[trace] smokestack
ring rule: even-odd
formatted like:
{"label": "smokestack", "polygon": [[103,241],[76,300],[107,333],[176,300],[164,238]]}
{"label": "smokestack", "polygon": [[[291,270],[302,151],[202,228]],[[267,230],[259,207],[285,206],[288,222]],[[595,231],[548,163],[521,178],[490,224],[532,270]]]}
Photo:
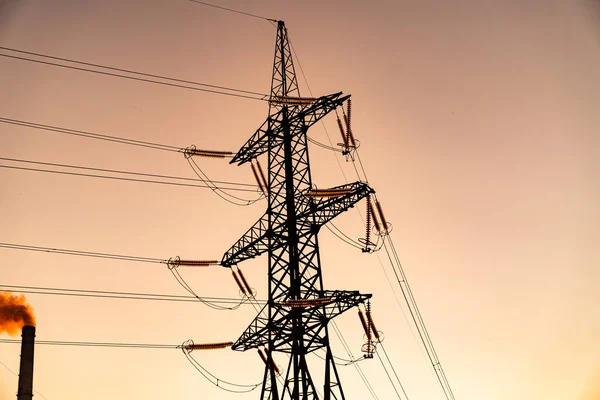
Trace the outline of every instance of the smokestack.
{"label": "smokestack", "polygon": [[36,329],[35,326],[25,325],[22,329],[22,339],[21,356],[19,376],[17,399],[20,400],[32,400],[33,396],[33,378],[34,356],[35,333]]}

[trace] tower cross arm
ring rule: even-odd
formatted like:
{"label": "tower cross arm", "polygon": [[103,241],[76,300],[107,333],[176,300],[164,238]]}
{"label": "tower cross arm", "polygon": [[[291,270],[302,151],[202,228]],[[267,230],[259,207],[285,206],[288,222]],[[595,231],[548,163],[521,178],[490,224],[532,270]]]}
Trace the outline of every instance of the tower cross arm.
{"label": "tower cross arm", "polygon": [[[348,310],[363,303],[373,296],[369,294],[362,294],[357,291],[334,290],[332,291],[323,291],[318,298],[306,299],[304,304],[298,303],[301,307],[295,309],[303,314],[303,330],[307,340],[305,344],[308,352],[324,347],[323,329],[327,322]],[[270,326],[260,313],[234,344],[231,349],[243,351],[268,345],[267,334],[270,329],[273,336],[273,346],[280,351],[291,351],[291,344],[289,337],[292,327],[291,320],[293,313],[290,303],[285,302],[275,304],[273,321]],[[316,305],[309,305],[312,301]]]}
{"label": "tower cross arm", "polygon": [[253,258],[262,254],[268,250],[268,238],[267,234],[268,230],[268,215],[264,214],[223,256],[221,263],[224,267],[229,267],[247,259]]}
{"label": "tower cross arm", "polygon": [[333,190],[341,190],[348,189],[347,194],[337,197],[329,198],[315,199],[311,205],[311,210],[314,216],[314,223],[318,225],[323,225],[349,208],[353,207],[356,203],[370,194],[375,192],[368,184],[361,182],[354,182],[352,183],[331,188]]}
{"label": "tower cross arm", "polygon": [[284,128],[282,122],[285,118],[287,123],[292,125],[304,120],[303,126],[307,129],[337,107],[341,106],[350,96],[342,96],[342,92],[332,94],[320,97],[313,102],[307,105],[284,106],[277,111],[271,114],[268,118],[261,126],[240,149],[229,163],[241,165],[258,157],[268,151],[269,147],[269,137],[275,139],[270,145],[275,146],[283,140],[283,136]]}
{"label": "tower cross arm", "polygon": [[372,294],[362,294],[357,291],[336,290],[334,291],[324,291],[322,296],[326,298],[331,298],[331,301],[325,305],[327,319],[332,319],[346,311],[365,302],[372,297]]}
{"label": "tower cross arm", "polygon": [[[296,217],[299,228],[299,233],[301,237],[311,234],[310,225],[321,226],[334,218],[374,191],[364,182],[355,182],[339,186],[331,189],[347,189],[347,193],[341,197],[321,199],[313,199],[308,207]],[[271,248],[273,250],[282,247],[285,243],[278,234],[285,230],[285,223],[277,223],[273,227],[271,232],[268,228],[268,216],[266,212],[223,256],[221,265],[228,267],[258,256],[269,250],[269,235],[272,239]],[[314,220],[310,217],[314,215]]]}

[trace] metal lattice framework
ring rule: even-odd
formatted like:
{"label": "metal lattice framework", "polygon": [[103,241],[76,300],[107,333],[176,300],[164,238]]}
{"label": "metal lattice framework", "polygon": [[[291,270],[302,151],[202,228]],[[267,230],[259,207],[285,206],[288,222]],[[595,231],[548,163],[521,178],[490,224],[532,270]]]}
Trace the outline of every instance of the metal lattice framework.
{"label": "metal lattice framework", "polygon": [[[308,353],[324,347],[326,354],[324,365],[323,399],[345,399],[330,347],[328,335],[328,322],[345,311],[365,301],[372,296],[352,291],[328,291],[323,289],[318,242],[318,232],[323,225],[374,191],[367,184],[360,182],[339,186],[343,195],[329,198],[315,198],[305,195],[312,187],[306,130],[350,97],[337,93],[306,101],[293,101],[289,99],[300,99],[298,86],[285,25],[279,20],[274,61],[269,117],[232,159],[231,163],[244,164],[266,153],[268,157],[268,207],[266,213],[224,254],[221,264],[228,267],[268,252],[269,260],[268,272],[269,292],[268,303],[233,346],[234,351],[265,347],[267,359],[261,396],[261,400],[308,399],[320,399],[305,358]],[[272,357],[273,352],[283,352],[291,355],[280,394],[277,384],[277,376]]]}

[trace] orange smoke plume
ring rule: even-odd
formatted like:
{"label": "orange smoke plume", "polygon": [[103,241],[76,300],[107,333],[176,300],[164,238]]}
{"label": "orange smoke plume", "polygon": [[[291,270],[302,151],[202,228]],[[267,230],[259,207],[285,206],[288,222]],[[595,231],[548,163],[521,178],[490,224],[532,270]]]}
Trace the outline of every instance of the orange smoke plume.
{"label": "orange smoke plume", "polygon": [[0,292],[0,334],[6,331],[9,335],[13,336],[18,334],[24,325],[35,325],[35,319],[32,307],[27,303],[24,295],[15,295],[10,292]]}

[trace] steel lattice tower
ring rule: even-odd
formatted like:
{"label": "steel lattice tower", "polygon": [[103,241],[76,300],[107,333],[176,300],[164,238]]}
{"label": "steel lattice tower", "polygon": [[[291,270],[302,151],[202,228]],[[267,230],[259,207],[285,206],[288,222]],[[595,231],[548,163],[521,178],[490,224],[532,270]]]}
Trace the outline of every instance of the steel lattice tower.
{"label": "steel lattice tower", "polygon": [[[336,187],[343,190],[344,195],[327,198],[314,198],[305,195],[312,187],[307,140],[307,129],[349,98],[340,92],[308,101],[301,101],[284,21],[278,23],[268,118],[236,154],[230,163],[244,164],[266,153],[268,157],[268,208],[264,215],[224,254],[221,264],[227,268],[264,253],[269,255],[268,276],[268,303],[232,347],[235,351],[265,347],[267,358],[261,395],[262,400],[320,399],[305,358],[308,353],[324,347],[326,354],[323,367],[318,373],[324,373],[323,399],[345,399],[331,352],[328,335],[328,322],[341,313],[367,300],[372,296],[354,291],[323,290],[318,241],[318,232],[323,225],[374,191],[366,183],[357,182]],[[289,353],[289,363],[282,375],[285,380],[280,394],[277,384],[277,377],[272,357],[273,352]]]}

